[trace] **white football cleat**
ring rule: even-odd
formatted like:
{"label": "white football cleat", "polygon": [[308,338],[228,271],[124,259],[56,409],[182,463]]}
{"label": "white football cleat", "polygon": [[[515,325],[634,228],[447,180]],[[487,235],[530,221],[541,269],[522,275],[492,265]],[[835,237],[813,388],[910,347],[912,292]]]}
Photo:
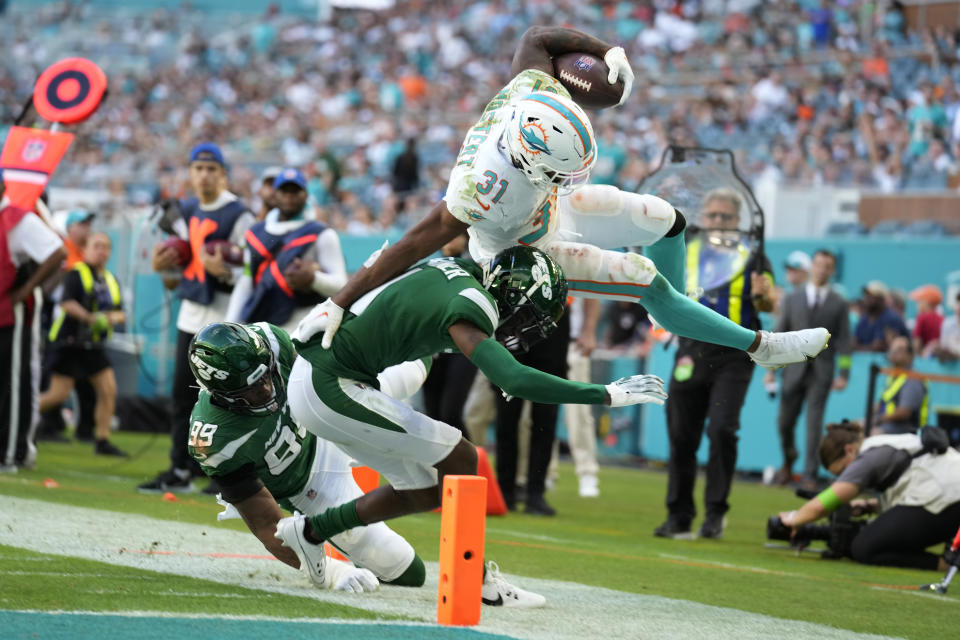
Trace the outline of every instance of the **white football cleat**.
{"label": "white football cleat", "polygon": [[586,474],[579,477],[579,496],[585,498],[599,497],[598,477],[594,474]]}
{"label": "white football cleat", "polygon": [[285,546],[294,551],[301,563],[301,568],[305,568],[312,582],[320,588],[330,588],[330,580],[326,570],[326,556],[323,544],[316,545],[306,540],[303,532],[306,518],[303,514],[298,513],[293,516],[283,518],[277,523],[275,537],[281,540]]}
{"label": "white football cleat", "polygon": [[546,604],[546,599],[541,595],[520,589],[506,581],[499,571],[498,565],[492,561],[488,561],[482,587],[482,603],[491,606],[499,606],[515,608],[532,608],[541,607]]}
{"label": "white football cleat", "polygon": [[756,351],[748,354],[751,359],[758,364],[768,369],[777,369],[790,364],[804,362],[815,357],[826,348],[831,335],[825,328],[813,328],[801,330],[779,333],[760,331],[762,341]]}

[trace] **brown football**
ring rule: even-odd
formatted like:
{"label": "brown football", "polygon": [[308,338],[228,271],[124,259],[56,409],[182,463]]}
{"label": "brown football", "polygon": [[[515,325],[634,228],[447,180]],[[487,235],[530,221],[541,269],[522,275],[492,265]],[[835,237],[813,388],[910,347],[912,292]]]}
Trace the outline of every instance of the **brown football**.
{"label": "brown football", "polygon": [[616,105],[620,101],[624,88],[624,83],[621,77],[613,84],[607,83],[608,67],[601,59],[587,53],[568,53],[553,58],[554,75],[569,91],[572,99],[584,108],[601,109]]}

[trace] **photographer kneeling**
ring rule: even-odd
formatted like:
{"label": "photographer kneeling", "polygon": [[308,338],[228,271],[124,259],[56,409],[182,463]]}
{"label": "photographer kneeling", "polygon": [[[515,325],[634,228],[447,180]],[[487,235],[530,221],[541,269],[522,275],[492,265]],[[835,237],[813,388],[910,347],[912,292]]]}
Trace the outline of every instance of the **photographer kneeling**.
{"label": "photographer kneeling", "polygon": [[[939,555],[926,552],[927,547],[952,539],[960,523],[960,453],[949,447],[945,439],[925,438],[912,434],[874,436],[864,439],[862,425],[844,422],[828,426],[819,450],[821,463],[838,478],[830,487],[795,511],[779,513],[781,521],[796,532],[797,528],[827,515],[848,501],[856,513],[879,512],[879,516],[864,527],[852,541],[851,556],[855,561],[870,564],[944,571],[947,565]],[[853,500],[865,489],[880,493],[879,500]],[[927,426],[928,436],[946,436],[942,430]]]}

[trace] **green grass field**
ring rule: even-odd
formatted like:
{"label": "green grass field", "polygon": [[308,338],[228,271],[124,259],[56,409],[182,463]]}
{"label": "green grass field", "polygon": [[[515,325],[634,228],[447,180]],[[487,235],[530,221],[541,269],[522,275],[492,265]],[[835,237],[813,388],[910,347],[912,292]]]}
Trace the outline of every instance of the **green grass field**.
{"label": "green grass field", "polygon": [[[943,574],[870,567],[764,547],[766,517],[800,503],[790,491],[746,483],[735,484],[728,529],[722,541],[676,541],[653,538],[652,531],[664,518],[665,473],[606,466],[601,472],[601,498],[590,500],[578,498],[571,466],[564,464],[558,486],[548,497],[560,514],[551,520],[516,514],[487,520],[486,554],[512,576],[577,583],[643,596],[657,596],[859,632],[919,639],[957,637],[956,621],[960,619],[960,581],[945,597],[909,589],[920,584],[941,580]],[[33,629],[31,637],[82,637],[68,624],[63,635],[48,617],[26,617],[13,611],[151,612],[163,616],[262,616],[273,620],[309,617],[321,629],[323,620],[388,622],[392,620],[432,621],[419,613],[372,611],[365,605],[379,594],[356,596],[329,601],[286,593],[271,593],[207,579],[205,575],[175,575],[92,560],[68,544],[39,553],[35,544],[21,544],[9,536],[0,538],[0,627],[13,621],[13,630]],[[177,526],[200,525],[211,530],[246,531],[241,521],[215,522],[219,508],[213,499],[196,493],[168,503],[157,496],[137,494],[134,485],[166,467],[167,437],[118,433],[116,443],[136,456],[123,461],[94,457],[85,444],[42,444],[37,469],[0,477],[0,496],[40,501],[54,509],[93,508],[108,524],[115,512],[167,521]],[[425,513],[389,523],[408,539],[426,561],[437,561],[439,516]],[[390,629],[410,629],[414,637],[460,637],[464,631],[400,626]],[[623,623],[644,620],[643,606],[622,611]],[[45,517],[38,537],[67,524]],[[295,575],[292,569],[263,559],[270,572]],[[701,638],[719,637],[719,631],[704,619]],[[0,512],[0,529],[15,530],[7,523],[14,514]],[[580,637],[596,637],[602,633],[596,628]],[[309,635],[310,623],[295,628]],[[676,637],[666,628],[657,637]],[[101,623],[100,637],[112,637]],[[45,479],[55,480],[56,487],[45,486]],[[352,624],[354,639],[362,628]],[[377,637],[402,637],[391,632]]]}

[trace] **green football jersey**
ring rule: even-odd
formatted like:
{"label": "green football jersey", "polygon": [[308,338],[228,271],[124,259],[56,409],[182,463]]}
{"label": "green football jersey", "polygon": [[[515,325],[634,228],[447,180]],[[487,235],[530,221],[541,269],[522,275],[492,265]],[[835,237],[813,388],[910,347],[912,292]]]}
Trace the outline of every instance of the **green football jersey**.
{"label": "green football jersey", "polygon": [[[300,491],[308,481],[316,449],[316,437],[294,423],[284,396],[280,410],[269,416],[255,416],[237,413],[213,404],[209,393],[202,389],[192,413],[188,450],[210,477],[226,475],[252,463],[259,478],[277,500],[294,495]],[[247,327],[260,334],[272,348],[277,365],[277,375],[285,389],[296,355],[293,344],[288,334],[281,328],[265,323],[257,323]]]}
{"label": "green football jersey", "polygon": [[483,272],[474,262],[455,258],[436,258],[419,263],[393,280],[365,294],[349,308],[329,350],[322,349],[320,333],[306,343],[296,342],[298,353],[316,367],[338,376],[367,383],[379,389],[376,376],[387,367],[429,356],[442,351],[455,351],[456,347],[448,331],[450,326],[460,321],[467,321],[493,336],[499,321],[496,301],[479,283]]}

